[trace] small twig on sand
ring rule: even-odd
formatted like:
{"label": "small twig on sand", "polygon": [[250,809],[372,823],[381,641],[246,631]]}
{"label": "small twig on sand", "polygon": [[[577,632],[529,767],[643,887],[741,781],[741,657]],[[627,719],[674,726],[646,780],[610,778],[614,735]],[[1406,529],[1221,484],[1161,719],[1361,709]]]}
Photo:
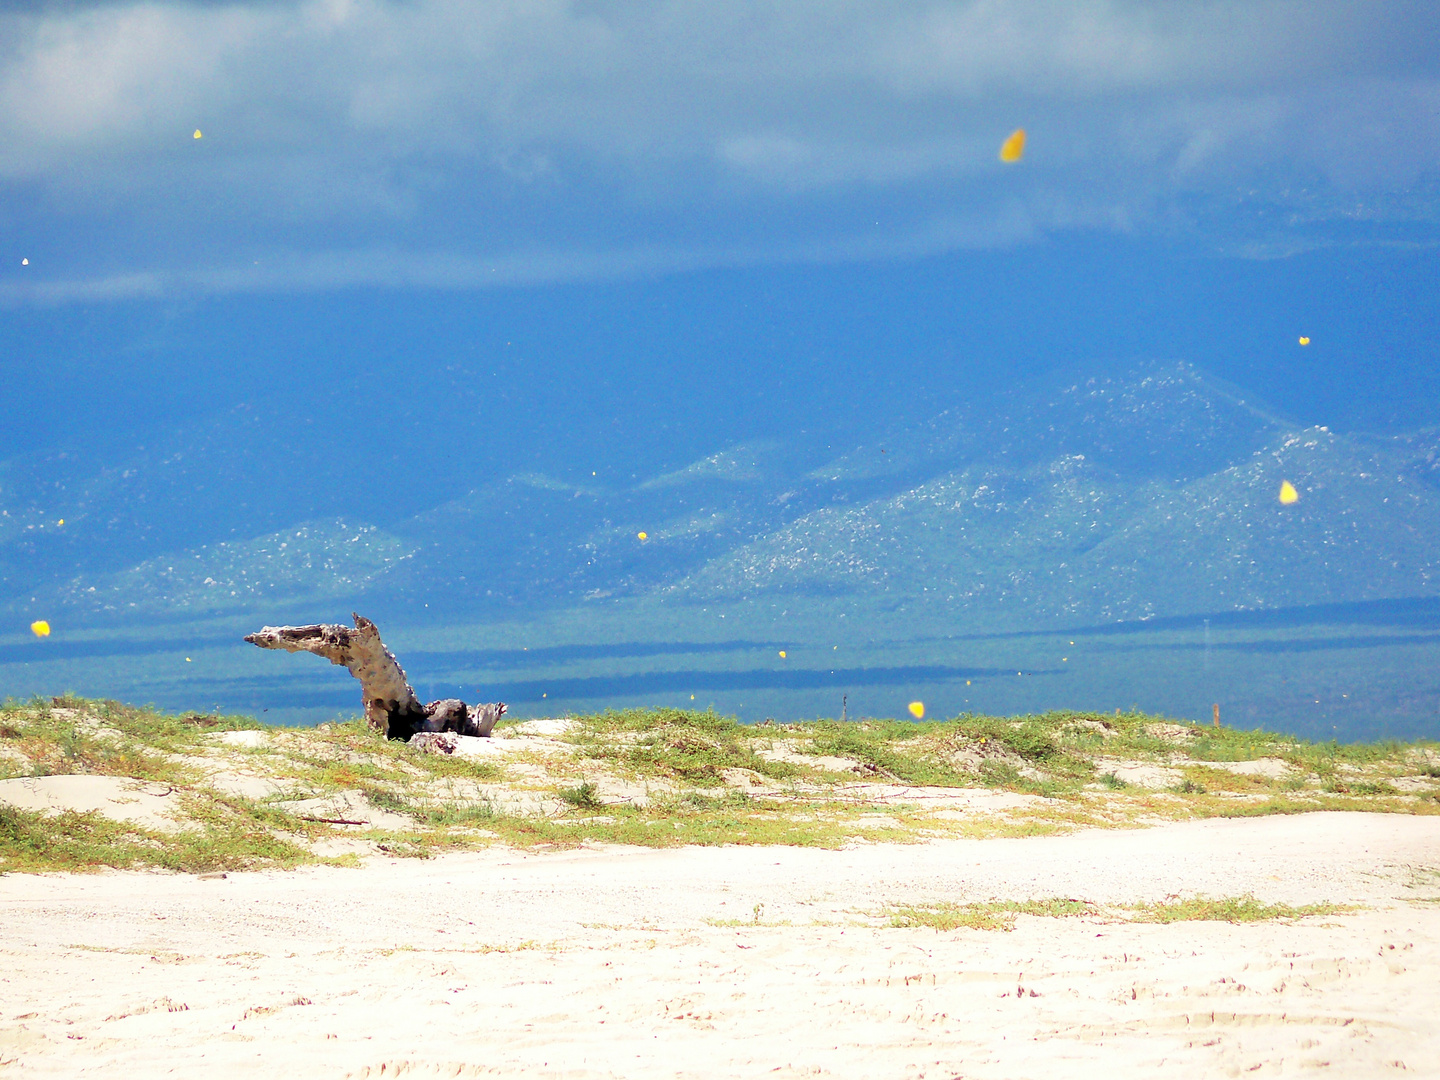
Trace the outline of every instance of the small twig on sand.
{"label": "small twig on sand", "polygon": [[300,820],[321,823],[345,825],[366,825],[371,823],[361,820],[305,816],[301,816]]}

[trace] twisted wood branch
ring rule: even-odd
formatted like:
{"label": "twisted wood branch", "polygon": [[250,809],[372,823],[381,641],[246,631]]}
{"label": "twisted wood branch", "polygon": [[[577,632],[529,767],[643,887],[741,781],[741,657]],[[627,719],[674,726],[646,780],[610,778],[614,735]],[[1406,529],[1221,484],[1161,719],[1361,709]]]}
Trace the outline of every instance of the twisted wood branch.
{"label": "twisted wood branch", "polygon": [[265,627],[243,639],[261,648],[314,653],[346,668],[361,684],[366,719],[372,726],[393,739],[406,739],[418,732],[449,732],[487,737],[507,708],[503,702],[468,707],[459,699],[444,699],[421,705],[395,656],[384,646],[375,623],[354,613],[354,629],[340,624],[316,624],[294,627]]}

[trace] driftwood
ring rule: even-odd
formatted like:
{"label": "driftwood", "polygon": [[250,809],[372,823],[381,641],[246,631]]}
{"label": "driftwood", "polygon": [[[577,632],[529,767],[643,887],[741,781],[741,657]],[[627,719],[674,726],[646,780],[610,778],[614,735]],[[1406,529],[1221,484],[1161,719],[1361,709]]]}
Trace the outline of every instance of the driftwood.
{"label": "driftwood", "polygon": [[[469,706],[457,699],[444,699],[421,705],[396,658],[383,644],[377,626],[371,621],[354,613],[354,629],[340,624],[319,624],[295,627],[265,627],[243,639],[262,648],[311,652],[329,659],[333,664],[345,666],[361,684],[366,718],[370,725],[392,739],[407,740],[418,733],[443,733],[487,737],[506,710],[504,702]],[[454,752],[455,740],[427,738],[417,744],[444,753]]]}

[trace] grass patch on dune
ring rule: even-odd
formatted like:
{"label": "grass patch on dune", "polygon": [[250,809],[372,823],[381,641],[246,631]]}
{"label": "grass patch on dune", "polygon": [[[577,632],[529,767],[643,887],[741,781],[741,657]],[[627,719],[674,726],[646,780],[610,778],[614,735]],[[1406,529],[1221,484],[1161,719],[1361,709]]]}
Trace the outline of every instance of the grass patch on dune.
{"label": "grass patch on dune", "polygon": [[756,728],[715,713],[675,709],[630,709],[574,718],[574,727],[568,738],[584,758],[615,764],[630,774],[708,784],[721,783],[726,769],[741,768],[778,780],[794,776],[798,771],[794,765],[765,759],[756,753]]}
{"label": "grass patch on dune", "polygon": [[[301,729],[266,727],[246,717],[180,713],[65,697],[0,705],[0,778],[88,772],[171,784],[185,825],[180,833],[154,833],[86,814],[42,816],[12,810],[0,825],[0,870],[76,869],[100,865],[191,870],[293,865],[315,859],[314,844],[347,839],[365,849],[408,858],[496,843],[540,849],[607,843],[647,846],[758,844],[835,847],[851,843],[920,841],[934,837],[1040,836],[1082,827],[1136,827],[1162,820],[1348,810],[1440,814],[1440,752],[1433,743],[1314,744],[1276,734],[1185,724],[1145,714],[1060,711],[1015,717],[971,715],[919,722],[883,719],[748,725],[710,711],[634,708],[571,718],[565,734],[477,757],[428,753],[381,737],[357,719]],[[1022,914],[1080,914],[1040,901],[895,910],[894,917],[914,925],[999,926]],[[364,798],[345,797],[353,812],[287,808],[295,800],[327,800],[348,791]],[[384,828],[346,822],[376,809],[404,816]],[[998,800],[973,796],[964,789],[1004,790],[1031,798]],[[252,740],[221,735],[247,728],[264,732]]]}
{"label": "grass patch on dune", "polygon": [[461,756],[419,753],[404,743],[383,738],[359,719],[341,723],[330,723],[307,729],[271,729],[291,737],[265,749],[263,753],[284,758],[289,764],[290,772],[325,789],[356,787],[366,782],[404,785],[417,780],[448,778],[481,781],[496,781],[504,778],[504,768],[494,763]]}
{"label": "grass patch on dune", "polygon": [[39,697],[24,701],[9,698],[0,703],[0,739],[56,739],[79,727],[91,732],[114,733],[154,749],[179,748],[196,745],[203,735],[214,732],[263,728],[259,722],[247,716],[192,713],[168,714],[149,706],[134,706],[111,700],[88,700],[68,694],[56,697]]}
{"label": "grass patch on dune", "polygon": [[1249,894],[1243,896],[1215,898],[1200,896],[1145,905],[1136,905],[1128,909],[1129,921],[1164,924],[1186,921],[1212,921],[1236,924],[1278,920],[1290,920],[1317,915],[1337,914],[1357,910],[1352,906],[1323,903],[1307,905],[1265,904]]}
{"label": "grass patch on dune", "polygon": [[593,810],[600,809],[603,805],[598,796],[597,788],[593,783],[586,781],[572,788],[561,788],[558,792],[560,799],[567,804],[577,809],[584,810]]}
{"label": "grass patch on dune", "polygon": [[482,800],[474,803],[443,805],[426,810],[424,814],[425,821],[433,826],[488,827],[497,819],[497,812],[490,802]]}
{"label": "grass patch on dune", "polygon": [[313,860],[311,853],[259,822],[235,817],[214,828],[201,826],[176,833],[148,830],[91,813],[45,814],[20,810],[0,804],[0,872],[25,871],[87,871],[105,868],[132,868],[149,867],[196,873],[210,871],[292,866]]}
{"label": "grass patch on dune", "polygon": [[1432,796],[1407,797],[1395,796],[1368,796],[1320,792],[1312,794],[1296,795],[1278,794],[1247,802],[1209,798],[1195,799],[1190,806],[1192,817],[1252,817],[1333,811],[1409,814],[1423,816],[1440,815],[1440,801]]}
{"label": "grass patch on dune", "polygon": [[806,725],[789,725],[787,731],[796,733],[801,752],[854,758],[873,774],[904,784],[940,787],[999,787],[1052,797],[1076,790],[1095,773],[1092,763],[1063,742],[1062,725],[1053,714],[1008,718],[967,714],[949,721],[863,720],[844,724],[825,720]]}
{"label": "grass patch on dune", "polygon": [[900,819],[864,826],[857,824],[858,812],[837,810],[797,815],[780,808],[735,800],[729,805],[693,806],[675,800],[642,808],[606,807],[601,812],[581,811],[578,815],[557,818],[502,816],[487,825],[504,841],[521,847],[575,848],[583,843],[621,844],[658,848],[687,846],[778,845],[835,849],[852,840],[912,842],[923,837]]}
{"label": "grass patch on dune", "polygon": [[1020,901],[996,901],[966,904],[943,902],[924,905],[896,907],[887,911],[888,925],[893,928],[927,927],[939,931],[948,931],[961,928],[996,931],[1009,931],[1014,929],[1017,916],[1021,914],[1048,917],[1070,917],[1093,914],[1094,906],[1078,900],[1057,898],[1040,900]]}
{"label": "grass patch on dune", "polygon": [[973,786],[975,778],[956,768],[933,750],[929,740],[939,726],[934,723],[911,723],[900,721],[868,720],[842,724],[836,721],[823,720],[807,726],[804,733],[808,737],[799,742],[800,751],[812,754],[851,758],[868,767],[868,771],[888,779],[902,783],[929,786],[952,787]]}
{"label": "grass patch on dune", "polygon": [[[169,716],[148,708],[135,708],[108,701],[86,703],[77,698],[38,698],[26,704],[8,700],[0,708],[0,745],[16,752],[0,760],[0,777],[82,774],[121,776],[160,782],[181,783],[193,778],[193,772],[172,757],[174,751],[198,744],[202,730],[189,722],[190,716]],[[243,718],[211,717],[221,731],[244,725]]]}
{"label": "grass patch on dune", "polygon": [[1088,916],[1105,921],[1165,924],[1192,921],[1225,922],[1235,924],[1298,919],[1314,916],[1340,914],[1358,910],[1353,905],[1319,904],[1301,905],[1267,904],[1250,895],[1214,898],[1203,896],[1170,899],[1157,903],[1105,907],[1072,897],[1017,901],[1008,900],[967,903],[943,902],[887,908],[881,915],[891,929],[925,927],[941,932],[963,929],[1008,932],[1014,930],[1018,915],[1055,918]]}

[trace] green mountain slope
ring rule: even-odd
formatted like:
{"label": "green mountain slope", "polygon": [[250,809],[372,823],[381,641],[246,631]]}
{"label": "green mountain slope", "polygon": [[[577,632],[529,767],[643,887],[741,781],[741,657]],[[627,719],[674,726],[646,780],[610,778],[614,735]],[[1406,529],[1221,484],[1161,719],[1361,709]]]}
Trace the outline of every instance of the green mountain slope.
{"label": "green mountain slope", "polygon": [[[380,522],[372,505],[352,514],[304,518],[287,528],[165,551],[116,570],[113,551],[97,556],[50,584],[34,579],[31,593],[80,617],[137,613],[267,610],[315,601],[447,614],[574,609],[582,620],[585,601],[644,596],[682,605],[792,596],[885,609],[921,600],[982,626],[1045,626],[1192,613],[1433,594],[1437,571],[1430,550],[1440,534],[1440,490],[1434,482],[1440,440],[1434,431],[1387,439],[1296,428],[1187,364],[1145,366],[1125,377],[1066,379],[967,404],[837,453],[811,438],[734,446],[685,467],[623,485],[566,481],[530,472],[486,483],[410,517]],[[18,496],[12,513],[0,512],[0,546],[14,573],[43,564],[43,545],[80,543],[85,520],[58,527]],[[165,485],[132,476],[119,486],[158,498]],[[1276,496],[1284,478],[1302,492],[1295,506],[1281,506]],[[99,480],[85,489],[102,502]],[[252,477],[246,499],[263,489]]]}
{"label": "green mountain slope", "polygon": [[[1414,476],[1404,455],[1318,429],[1283,434],[1241,463],[1186,482],[1123,478],[1076,455],[1018,469],[974,465],[860,506],[820,509],[714,560],[662,591],[672,599],[702,603],[791,594],[843,597],[852,605],[885,607],[912,600],[941,601],[972,622],[1046,625],[1433,594],[1440,577],[1440,491]],[[1286,507],[1277,497],[1285,478],[1298,487],[1300,500]]]}

